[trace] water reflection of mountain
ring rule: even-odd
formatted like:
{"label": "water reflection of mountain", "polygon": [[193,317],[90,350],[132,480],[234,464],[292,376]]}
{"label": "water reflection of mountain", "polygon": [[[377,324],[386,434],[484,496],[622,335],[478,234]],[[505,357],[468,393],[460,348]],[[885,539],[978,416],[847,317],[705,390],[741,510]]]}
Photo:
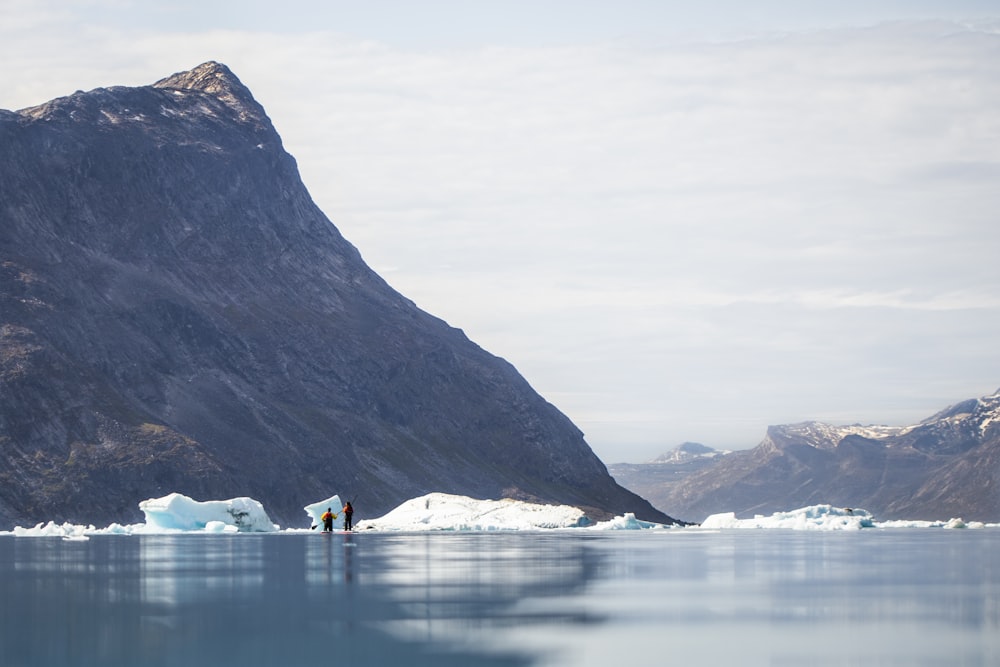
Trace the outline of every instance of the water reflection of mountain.
{"label": "water reflection of mountain", "polygon": [[0,540],[2,590],[0,664],[33,666],[142,664],[173,665],[209,664],[223,666],[342,664],[361,665],[528,665],[535,659],[514,647],[493,645],[490,631],[520,623],[577,623],[593,621],[583,613],[550,601],[578,593],[599,571],[602,557],[583,540],[562,535],[504,534],[312,535],[161,536],[96,536],[86,543],[46,539]]}

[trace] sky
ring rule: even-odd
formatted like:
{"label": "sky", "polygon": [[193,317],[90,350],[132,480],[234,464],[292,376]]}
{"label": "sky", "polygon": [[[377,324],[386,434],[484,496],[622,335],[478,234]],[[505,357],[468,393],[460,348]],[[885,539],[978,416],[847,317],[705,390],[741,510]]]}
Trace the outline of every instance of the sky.
{"label": "sky", "polygon": [[513,363],[537,391],[572,419],[604,462],[646,461],[688,440],[723,449],[751,448],[763,439],[768,425],[811,421],[909,425],[966,398],[992,394],[1000,384],[1000,1],[774,2],[589,1],[263,2],[80,0],[75,2],[0,0],[0,108],[15,110],[102,85],[144,85],[212,59],[227,64],[265,107],[317,204],[376,272],[423,309],[464,330],[475,343]]}

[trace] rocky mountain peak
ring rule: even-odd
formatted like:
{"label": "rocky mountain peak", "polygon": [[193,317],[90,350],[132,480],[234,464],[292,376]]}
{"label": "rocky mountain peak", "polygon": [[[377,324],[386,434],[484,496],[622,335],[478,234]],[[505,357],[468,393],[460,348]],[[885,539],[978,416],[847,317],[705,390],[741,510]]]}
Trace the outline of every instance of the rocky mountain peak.
{"label": "rocky mountain peak", "polygon": [[787,444],[796,445],[805,444],[820,449],[834,449],[845,437],[854,436],[870,440],[878,440],[898,436],[912,430],[913,426],[901,427],[882,425],[864,425],[860,424],[836,425],[815,421],[808,421],[799,423],[768,426],[766,441],[780,448]]}
{"label": "rocky mountain peak", "polygon": [[922,422],[916,431],[933,433],[938,437],[945,437],[941,434],[949,433],[948,440],[965,440],[970,446],[984,437],[1000,429],[1000,393],[978,398],[969,399],[948,407]]}
{"label": "rocky mountain peak", "polygon": [[249,91],[227,65],[213,61],[208,61],[188,70],[175,73],[156,82],[152,86],[160,88],[172,88],[198,90],[215,94],[222,90],[237,90],[245,96],[251,96]]}
{"label": "rocky mountain peak", "polygon": [[722,453],[715,449],[699,443],[693,442],[684,442],[673,449],[655,458],[651,463],[678,463],[685,462],[693,458],[702,457],[710,458]]}
{"label": "rocky mountain peak", "polygon": [[251,92],[226,65],[213,61],[208,61],[190,70],[177,73],[153,83],[154,88],[168,89],[176,91],[195,91],[214,96],[239,114],[241,120],[259,120],[266,117],[263,109],[254,98]]}

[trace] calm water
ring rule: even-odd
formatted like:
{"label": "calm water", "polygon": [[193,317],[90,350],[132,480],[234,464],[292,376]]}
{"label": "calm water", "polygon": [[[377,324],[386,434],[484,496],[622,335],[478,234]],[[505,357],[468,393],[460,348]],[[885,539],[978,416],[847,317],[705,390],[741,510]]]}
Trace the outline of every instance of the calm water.
{"label": "calm water", "polygon": [[693,530],[632,533],[505,533],[102,536],[84,542],[0,536],[0,665],[7,667],[90,666],[377,666],[666,665],[902,665],[1000,666],[1000,530],[899,529],[840,533]]}

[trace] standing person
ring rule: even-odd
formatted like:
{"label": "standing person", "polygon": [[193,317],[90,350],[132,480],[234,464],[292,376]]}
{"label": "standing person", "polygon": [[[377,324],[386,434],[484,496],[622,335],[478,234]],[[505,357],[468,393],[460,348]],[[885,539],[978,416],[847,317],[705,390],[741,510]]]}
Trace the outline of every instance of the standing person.
{"label": "standing person", "polygon": [[332,512],[330,507],[328,507],[325,513],[321,517],[323,524],[323,532],[332,532],[333,526],[333,520],[337,517]]}
{"label": "standing person", "polygon": [[353,530],[352,521],[353,512],[353,508],[350,501],[348,501],[342,510],[344,517],[344,530],[349,531]]}

